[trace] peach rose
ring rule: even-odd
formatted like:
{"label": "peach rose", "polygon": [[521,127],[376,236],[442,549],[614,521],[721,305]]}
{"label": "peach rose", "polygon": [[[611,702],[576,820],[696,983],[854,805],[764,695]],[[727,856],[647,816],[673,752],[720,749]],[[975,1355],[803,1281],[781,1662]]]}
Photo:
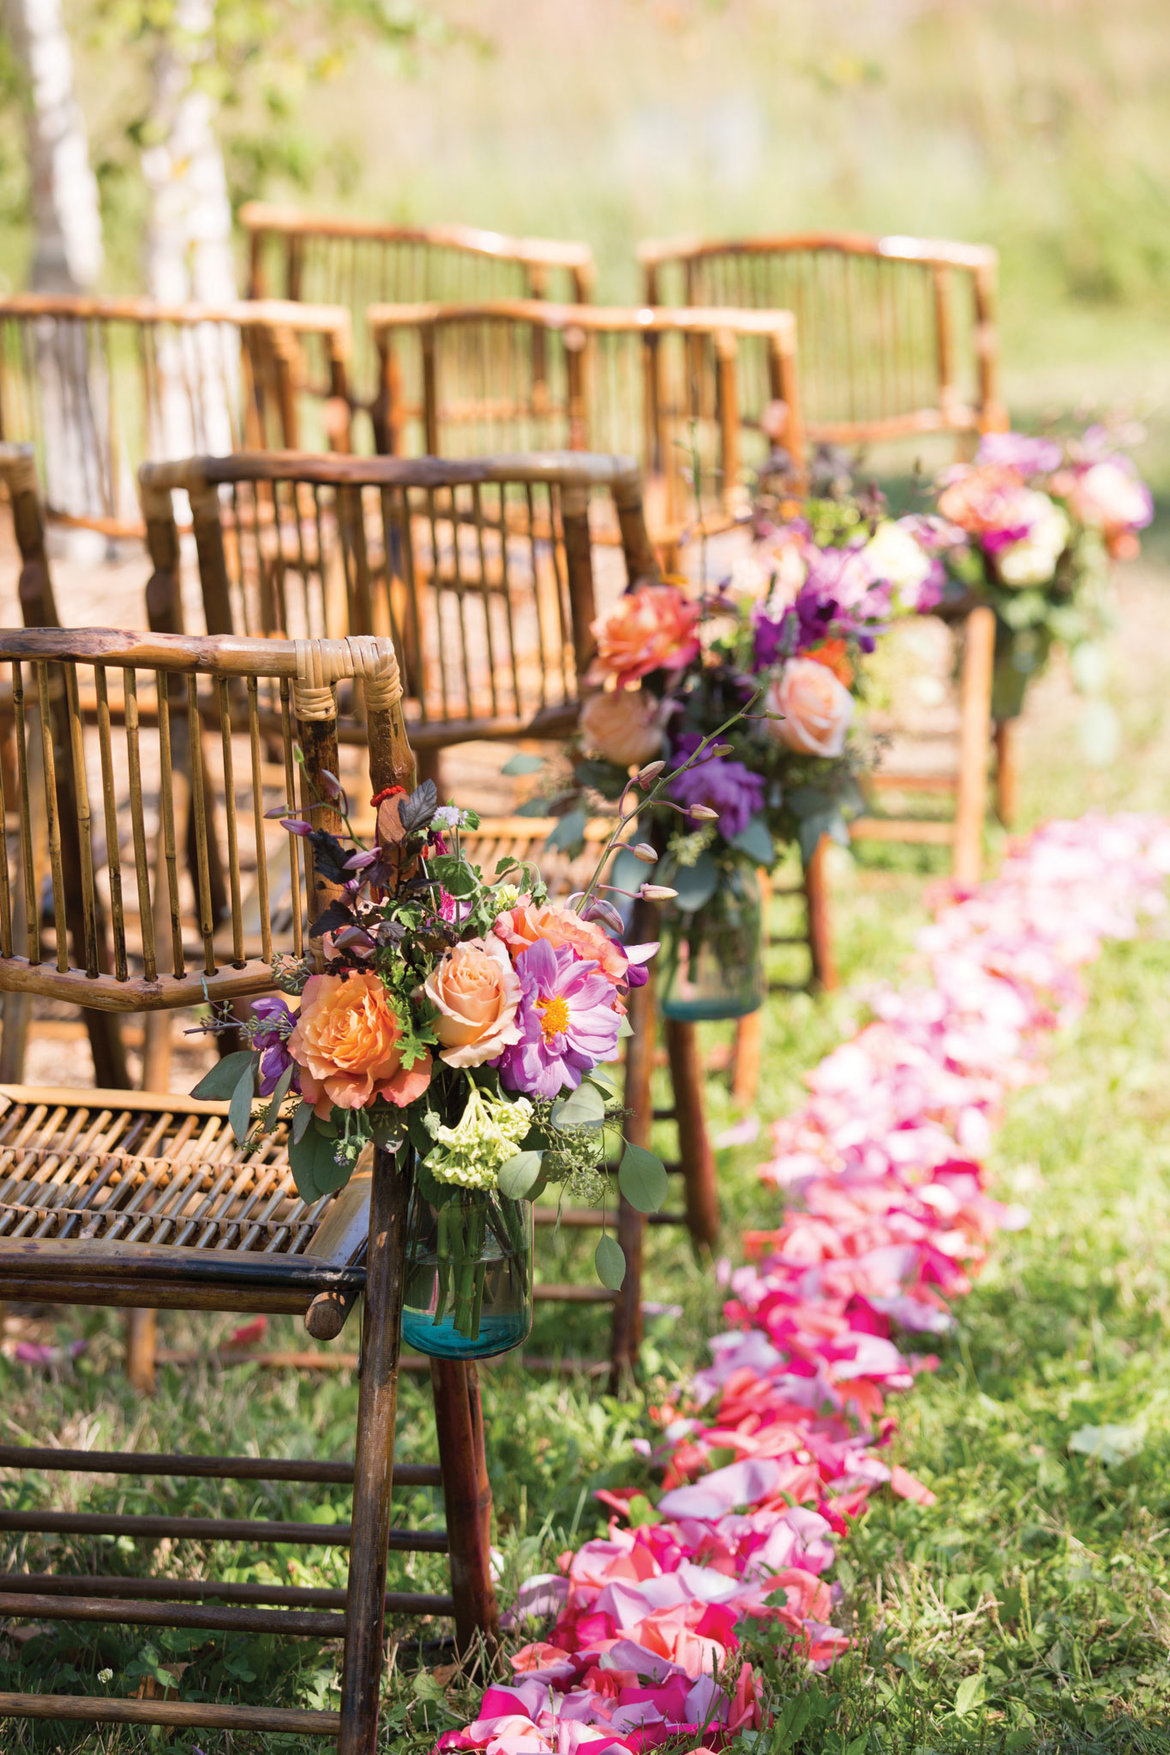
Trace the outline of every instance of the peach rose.
{"label": "peach rose", "polygon": [[605,691],[587,697],[582,704],[579,719],[580,728],[587,747],[591,752],[624,768],[641,767],[658,756],[662,749],[664,733],[656,721],[661,703],[639,687]]}
{"label": "peach rose", "polygon": [[789,662],[780,676],[772,683],[767,696],[767,710],[785,715],[782,719],[769,721],[770,730],[778,741],[795,752],[828,758],[839,756],[843,751],[854,710],[853,696],[828,667],[812,658],[798,658]]}
{"label": "peach rose", "polygon": [[623,949],[612,940],[596,922],[584,920],[572,909],[550,904],[534,910],[530,897],[522,896],[517,904],[497,917],[492,929],[505,944],[514,960],[539,938],[547,940],[553,947],[568,946],[582,959],[594,961],[599,965],[599,972],[616,988],[625,986],[628,973],[628,960]]}
{"label": "peach rose", "polygon": [[601,682],[613,676],[621,687],[634,682],[656,669],[680,669],[696,657],[701,649],[696,631],[700,606],[688,600],[678,587],[665,584],[642,584],[625,594],[591,626],[599,651],[589,674],[589,681]]}
{"label": "peach rose", "polygon": [[433,1068],[430,1055],[404,1069],[398,1045],[402,1030],[380,978],[365,971],[346,976],[320,975],[311,977],[303,992],[298,1020],[288,1038],[288,1052],[301,1068],[301,1092],[320,1118],[327,1118],[333,1106],[348,1109],[366,1108],[379,1096],[400,1107],[410,1104],[427,1088]]}
{"label": "peach rose", "polygon": [[435,1027],[440,1045],[440,1058],[450,1065],[459,1067],[478,1066],[497,1057],[505,1047],[520,1041],[520,1029],[515,1020],[522,989],[504,944],[496,937],[467,940],[454,946],[427,978],[423,990],[439,1012]]}

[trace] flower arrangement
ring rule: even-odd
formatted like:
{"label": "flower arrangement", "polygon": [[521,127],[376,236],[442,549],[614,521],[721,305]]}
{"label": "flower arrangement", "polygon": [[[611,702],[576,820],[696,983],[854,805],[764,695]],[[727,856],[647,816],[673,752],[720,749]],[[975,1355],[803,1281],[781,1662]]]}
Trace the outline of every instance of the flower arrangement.
{"label": "flower arrangement", "polygon": [[[564,901],[553,901],[536,868],[504,861],[489,879],[469,856],[464,835],[479,825],[474,813],[439,804],[433,780],[409,792],[395,785],[374,797],[375,839],[368,847],[353,832],[346,795],[333,775],[324,777],[330,793],[299,816],[280,808],[285,827],[309,842],[315,871],[334,894],[309,931],[322,955],[279,959],[272,974],[277,993],[254,1002],[243,1049],[225,1056],[195,1089],[196,1096],[227,1098],[235,1137],[259,1145],[278,1125],[287,1123],[290,1168],[300,1195],[309,1203],[345,1185],[370,1141],[399,1155],[413,1149],[415,1196],[432,1209],[437,1236],[429,1320],[476,1344],[495,1260],[523,1274],[520,1220],[509,1204],[531,1200],[551,1182],[590,1205],[605,1201],[608,1131],[623,1121],[612,1076],[606,1069],[626,1033],[628,993],[644,982],[657,943],[623,944],[622,921],[599,877],[639,815],[680,779],[657,761],[629,777],[618,823],[588,888]],[[640,1211],[653,1211],[665,1196],[668,1178],[658,1158],[627,1143],[619,1165],[619,1187]],[[604,1284],[620,1288],[626,1267],[619,1244],[604,1232],[595,1259]],[[335,834],[309,820],[319,808],[339,813],[343,833]],[[219,1017],[204,1028],[238,1029],[238,1019]],[[669,894],[641,883],[630,894]]]}
{"label": "flower arrangement", "polygon": [[1085,688],[1099,673],[1093,646],[1108,626],[1104,591],[1110,560],[1130,558],[1139,553],[1139,533],[1153,518],[1152,497],[1128,457],[1116,449],[1106,430],[1097,426],[1073,442],[1008,432],[984,435],[973,463],[953,466],[936,481],[936,541],[950,577],[990,602],[997,616],[994,714],[1001,720],[1018,716],[1028,682],[1044,665],[1055,640],[1073,653],[1075,674]]}
{"label": "flower arrangement", "polygon": [[717,587],[694,596],[678,582],[638,582],[593,623],[596,650],[580,715],[578,746],[571,779],[531,807],[565,812],[557,831],[562,846],[577,845],[585,828],[584,794],[614,800],[637,765],[661,759],[676,770],[652,814],[652,838],[663,882],[678,892],[667,922],[684,920],[686,934],[669,933],[664,1003],[669,1016],[733,1016],[759,1006],[763,990],[751,980],[720,1009],[696,999],[696,1011],[679,1011],[670,991],[681,948],[692,981],[703,957],[716,967],[756,969],[760,918],[754,873],[775,866],[781,846],[795,842],[809,861],[825,833],[846,840],[846,815],[861,805],[856,776],[865,754],[854,722],[868,654],[895,617],[934,607],[942,593],[946,575],[920,520],[890,520],[879,496],[794,500],[760,491],[750,549]]}

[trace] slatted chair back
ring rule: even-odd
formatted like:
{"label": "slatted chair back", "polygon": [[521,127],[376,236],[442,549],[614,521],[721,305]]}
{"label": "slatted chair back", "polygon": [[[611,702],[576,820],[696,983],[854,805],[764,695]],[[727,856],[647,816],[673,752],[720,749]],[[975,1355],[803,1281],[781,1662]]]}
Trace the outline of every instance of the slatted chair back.
{"label": "slatted chair back", "polygon": [[[233,999],[270,990],[273,955],[304,949],[304,909],[315,883],[302,844],[265,818],[265,811],[293,799],[298,780],[311,801],[322,737],[308,711],[315,698],[299,674],[313,645],[239,638],[199,639],[113,632],[35,629],[0,633],[0,663],[5,666],[15,728],[18,796],[0,802],[17,820],[17,857],[0,871],[0,992],[28,992],[116,1012],[147,1011]],[[360,677],[369,740],[388,738],[385,642],[343,642],[349,678]],[[229,877],[227,919],[214,918],[206,823],[218,809]],[[66,868],[81,875],[81,931],[69,934]],[[283,940],[272,918],[268,896],[285,886],[293,898]],[[69,768],[76,815],[62,811],[57,775]],[[84,699],[96,701],[96,750],[86,746]],[[190,758],[196,727],[211,727],[202,764]],[[244,908],[241,872],[254,870],[255,903],[250,916]],[[180,847],[188,816],[196,827],[192,869]],[[336,708],[319,716],[336,748]],[[48,827],[43,846],[31,827],[39,813]],[[42,926],[41,897],[50,897],[49,920]],[[294,759],[299,740],[306,766]]]}
{"label": "slatted chair back", "polygon": [[249,298],[278,298],[342,304],[351,312],[357,349],[355,387],[360,398],[371,402],[376,392],[375,357],[364,324],[364,313],[370,304],[545,297],[582,303],[590,300],[596,271],[589,245],[578,242],[512,237],[492,231],[457,225],[405,226],[340,216],[316,214],[259,203],[246,203],[238,215],[250,242]]}
{"label": "slatted chair back", "polygon": [[33,444],[50,520],[99,530],[110,537],[141,535],[133,477],[143,459],[262,446],[327,445],[349,449],[350,321],[344,309],[285,302],[168,305],[137,298],[95,298],[23,294],[0,299],[0,439]]}
{"label": "slatted chair back", "polygon": [[810,440],[848,445],[940,433],[966,434],[1001,429],[1007,421],[1000,397],[996,307],[997,254],[990,246],[892,237],[815,233],[757,237],[728,241],[691,240],[643,243],[638,250],[647,302],[791,310],[798,322],[806,435]]}
{"label": "slatted chair back", "polygon": [[476,455],[503,446],[520,449],[549,445],[633,453],[644,471],[655,533],[695,520],[695,492],[688,478],[697,455],[706,513],[721,521],[745,509],[744,470],[763,462],[773,441],[784,444],[799,462],[802,450],[794,320],[785,312],[635,309],[509,301],[474,305],[373,306],[367,320],[381,359],[381,396],[375,424],[378,450],[403,455]]}
{"label": "slatted chair back", "polygon": [[[175,628],[179,612],[176,490],[185,491],[196,530],[207,630],[255,635],[390,634],[399,654],[406,690],[405,710],[412,743],[424,760],[447,744],[566,734],[575,725],[579,675],[589,658],[595,603],[589,500],[604,496],[624,537],[624,583],[657,569],[644,526],[638,470],[629,458],[558,453],[464,461],[250,454],[142,467],[140,485],[154,571],[147,590],[152,626]],[[341,735],[361,737],[356,721]]]}

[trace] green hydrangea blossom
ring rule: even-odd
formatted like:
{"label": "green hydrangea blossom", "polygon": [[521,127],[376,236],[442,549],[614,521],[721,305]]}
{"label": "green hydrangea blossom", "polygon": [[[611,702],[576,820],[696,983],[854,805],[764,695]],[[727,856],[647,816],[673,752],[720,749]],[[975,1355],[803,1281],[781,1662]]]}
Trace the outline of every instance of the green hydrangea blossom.
{"label": "green hydrangea blossom", "polygon": [[521,1142],[530,1130],[534,1113],[532,1104],[524,1097],[509,1099],[493,1096],[469,1079],[470,1090],[466,1106],[458,1122],[452,1127],[440,1125],[433,1129],[436,1145],[424,1161],[437,1181],[464,1187],[491,1191],[496,1187],[499,1169],[519,1150]]}

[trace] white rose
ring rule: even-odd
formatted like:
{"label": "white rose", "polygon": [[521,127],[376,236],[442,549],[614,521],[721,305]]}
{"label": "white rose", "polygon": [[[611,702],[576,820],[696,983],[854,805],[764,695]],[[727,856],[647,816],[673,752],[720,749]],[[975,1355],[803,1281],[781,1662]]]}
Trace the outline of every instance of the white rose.
{"label": "white rose", "polygon": [[996,559],[997,572],[1003,583],[1013,586],[1043,585],[1053,577],[1057,562],[1067,543],[1070,527],[1066,515],[1047,495],[1035,490],[1025,490],[1019,497],[1020,515],[1029,525],[1028,536],[998,552]]}

